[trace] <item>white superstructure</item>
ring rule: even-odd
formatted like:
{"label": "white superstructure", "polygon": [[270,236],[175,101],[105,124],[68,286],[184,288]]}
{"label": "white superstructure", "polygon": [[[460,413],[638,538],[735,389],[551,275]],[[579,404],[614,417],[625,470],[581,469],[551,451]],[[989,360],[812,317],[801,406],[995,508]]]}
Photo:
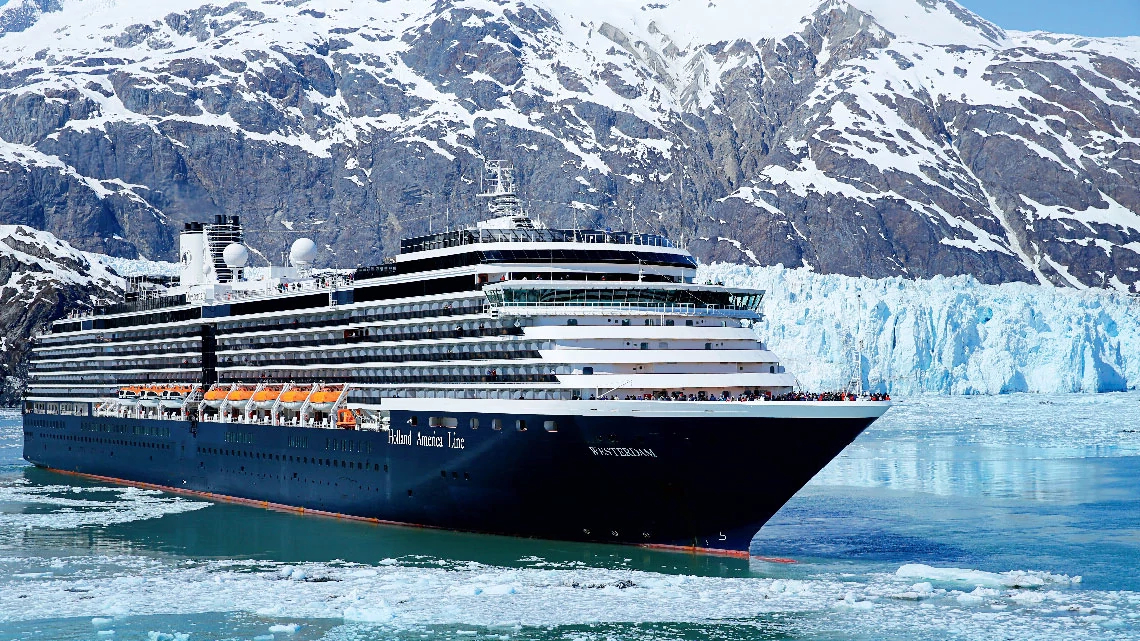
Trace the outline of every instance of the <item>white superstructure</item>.
{"label": "white superstructure", "polygon": [[[404,240],[394,261],[348,273],[311,272],[316,246],[306,238],[292,243],[291,266],[263,269],[251,279],[237,218],[218,217],[212,225],[188,224],[181,238],[183,272],[180,286],[161,297],[146,297],[56,324],[55,332],[36,343],[28,400],[45,403],[78,403],[114,399],[101,407],[147,415],[198,411],[203,419],[316,422],[333,425],[335,410],[374,411],[427,399],[570,402],[612,399],[664,402],[742,399],[760,402],[791,391],[795,380],[753,332],[763,292],[694,282],[696,263],[691,255],[662,236],[598,230],[547,230],[520,211],[508,166],[490,165],[487,197],[493,219],[472,227]],[[151,390],[187,397],[185,402],[122,407]]]}

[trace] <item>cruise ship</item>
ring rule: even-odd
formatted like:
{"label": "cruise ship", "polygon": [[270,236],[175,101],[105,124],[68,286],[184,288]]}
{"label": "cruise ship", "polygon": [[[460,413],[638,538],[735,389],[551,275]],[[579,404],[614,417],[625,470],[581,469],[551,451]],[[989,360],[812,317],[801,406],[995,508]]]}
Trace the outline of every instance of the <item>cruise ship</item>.
{"label": "cruise ship", "polygon": [[35,340],[23,410],[24,457],[36,466],[89,477],[278,508],[388,523],[515,536],[656,546],[746,555],[755,532],[791,497],[889,407],[889,401],[856,393],[815,396],[793,393],[795,380],[755,331],[764,292],[697,282],[694,256],[659,234],[547,228],[523,213],[509,165],[491,161],[483,176],[489,219],[474,226],[403,240],[394,260],[352,271],[316,270],[316,244],[302,237],[293,242],[288,266],[251,268],[238,217],[216,216],[213,222],[187,224],[180,236],[181,273],[177,283],[142,282],[119,303],[69,315]]}

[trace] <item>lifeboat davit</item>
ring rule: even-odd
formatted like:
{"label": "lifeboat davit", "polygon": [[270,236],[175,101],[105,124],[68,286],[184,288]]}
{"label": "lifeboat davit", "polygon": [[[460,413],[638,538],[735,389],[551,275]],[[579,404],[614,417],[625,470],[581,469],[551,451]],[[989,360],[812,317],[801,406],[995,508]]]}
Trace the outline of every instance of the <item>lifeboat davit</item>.
{"label": "lifeboat davit", "polygon": [[214,388],[206,392],[203,398],[203,404],[208,407],[215,409],[219,408],[226,398],[228,392],[226,389]]}
{"label": "lifeboat davit", "polygon": [[292,389],[280,394],[281,403],[285,408],[293,410],[299,410],[307,399],[310,393],[308,389]]}
{"label": "lifeboat davit", "polygon": [[340,396],[342,390],[327,388],[323,388],[313,393],[311,400],[311,404],[314,409],[320,411],[326,411],[331,410],[336,403]]}
{"label": "lifeboat davit", "polygon": [[271,409],[281,394],[280,388],[265,388],[255,393],[252,398],[253,407],[260,409]]}

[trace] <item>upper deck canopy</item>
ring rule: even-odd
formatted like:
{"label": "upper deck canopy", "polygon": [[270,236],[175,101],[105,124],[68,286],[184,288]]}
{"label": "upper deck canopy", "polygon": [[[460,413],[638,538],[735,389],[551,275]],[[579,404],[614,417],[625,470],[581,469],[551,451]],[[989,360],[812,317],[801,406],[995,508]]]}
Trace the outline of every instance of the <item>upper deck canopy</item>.
{"label": "upper deck canopy", "polygon": [[439,233],[401,240],[400,254],[434,250],[452,247],[482,243],[575,243],[625,245],[674,248],[674,244],[667,237],[654,234],[639,234],[627,232],[615,232],[599,230],[537,229],[517,228],[513,229],[466,229]]}

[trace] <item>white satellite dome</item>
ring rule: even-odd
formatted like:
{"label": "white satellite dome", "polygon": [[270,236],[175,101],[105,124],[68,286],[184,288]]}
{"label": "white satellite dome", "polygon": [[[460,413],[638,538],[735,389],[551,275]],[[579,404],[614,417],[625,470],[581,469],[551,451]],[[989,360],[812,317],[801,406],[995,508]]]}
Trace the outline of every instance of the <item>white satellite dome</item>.
{"label": "white satellite dome", "polygon": [[316,245],[314,241],[308,238],[300,238],[293,242],[290,251],[290,262],[295,266],[306,266],[311,264],[316,257],[317,251]]}
{"label": "white satellite dome", "polygon": [[249,257],[249,249],[240,243],[229,243],[223,250],[223,259],[228,268],[243,268],[248,265]]}

